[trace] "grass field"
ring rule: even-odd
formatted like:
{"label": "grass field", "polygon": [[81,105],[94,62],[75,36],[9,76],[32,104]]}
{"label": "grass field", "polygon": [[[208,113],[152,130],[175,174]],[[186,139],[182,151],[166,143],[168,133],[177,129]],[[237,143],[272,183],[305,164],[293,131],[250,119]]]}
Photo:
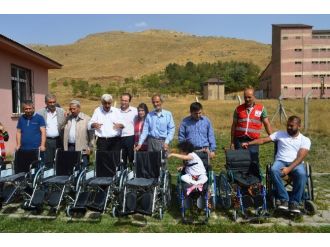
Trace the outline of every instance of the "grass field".
{"label": "grass field", "polygon": [[[258,225],[233,223],[222,213],[211,216],[209,225],[184,225],[180,223],[180,216],[177,204],[173,203],[170,212],[166,213],[162,222],[156,219],[148,217],[140,219],[132,217],[120,219],[114,219],[109,214],[104,215],[100,221],[71,221],[66,218],[63,212],[56,220],[26,219],[18,218],[13,218],[9,216],[0,216],[0,232],[145,232],[248,232],[330,232],[330,225],[313,226],[294,224],[294,222],[288,225],[278,224],[269,225],[265,224]],[[308,133],[304,133],[312,139],[312,149],[307,159],[313,167],[314,172],[330,172],[330,166],[328,162],[330,158],[329,145],[330,137],[330,130],[326,127],[330,121],[330,114],[326,114],[330,106],[330,100],[310,100],[310,124]],[[204,107],[204,112],[211,120],[215,129],[218,148],[216,153],[216,157],[212,162],[214,169],[217,174],[224,169],[224,153],[222,149],[229,146],[231,121],[233,110],[238,103],[235,101],[201,101]],[[196,99],[193,97],[180,97],[176,98],[167,98],[164,104],[164,108],[172,111],[177,128],[182,118],[189,114],[189,105]],[[288,116],[294,114],[303,117],[303,100],[287,100],[283,102]],[[273,153],[273,144],[268,144],[260,147],[260,159],[263,167],[272,161]],[[91,101],[86,99],[80,98],[82,106],[82,111],[88,114],[92,114],[93,110],[99,105],[99,101]],[[262,102],[267,108],[271,120],[277,108],[277,101],[273,100],[264,100]],[[319,193],[316,200],[320,209],[327,210],[329,206],[325,201],[329,192]],[[175,182],[176,168],[180,163],[172,159],[169,163],[169,169],[172,174],[172,187],[175,188]],[[61,105],[66,108],[71,98],[70,92],[62,92],[58,100]],[[150,98],[133,98],[132,105],[135,106],[142,102],[146,102],[151,110]],[[279,123],[279,119],[277,116],[272,123],[274,130],[285,129],[285,125]],[[321,184],[328,184],[329,177],[325,177],[324,182],[320,182],[317,186]],[[176,141],[172,142],[172,149],[175,149]]]}

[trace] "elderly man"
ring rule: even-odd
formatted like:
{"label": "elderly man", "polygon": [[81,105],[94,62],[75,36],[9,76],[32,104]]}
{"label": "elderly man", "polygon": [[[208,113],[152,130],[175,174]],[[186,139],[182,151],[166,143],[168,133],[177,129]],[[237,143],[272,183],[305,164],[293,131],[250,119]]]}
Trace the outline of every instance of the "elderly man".
{"label": "elderly man", "polygon": [[180,125],[179,130],[178,137],[179,143],[186,141],[189,141],[194,146],[194,150],[199,150],[204,151],[209,153],[210,158],[213,158],[215,155],[216,144],[213,127],[210,121],[207,117],[202,115],[202,111],[203,107],[199,102],[195,102],[190,105],[190,116],[184,118]]}
{"label": "elderly man", "polygon": [[162,109],[163,99],[161,95],[157,94],[152,97],[152,103],[154,107],[154,110],[148,113],[144,125],[136,150],[139,150],[146,139],[147,139],[148,151],[160,151],[162,150],[167,151],[169,148],[169,144],[173,139],[175,131],[175,126],[172,114],[169,111]]}
{"label": "elderly man", "polygon": [[77,100],[73,100],[70,102],[69,109],[70,113],[67,117],[66,122],[64,127],[64,131],[63,142],[64,150],[75,151],[83,151],[83,163],[84,167],[88,167],[89,156],[93,146],[94,130],[88,130],[88,124],[91,118],[87,115],[81,112],[80,102]]}
{"label": "elderly man", "polygon": [[46,123],[46,145],[45,160],[48,164],[54,161],[55,153],[57,148],[63,148],[62,141],[62,135],[61,130],[63,126],[65,120],[64,111],[62,108],[56,107],[57,102],[56,101],[56,96],[48,93],[45,97],[45,101],[46,107],[39,110],[37,113],[43,117]]}
{"label": "elderly man", "polygon": [[[268,119],[267,112],[264,106],[260,104],[255,103],[254,89],[251,87],[247,87],[244,91],[244,99],[245,103],[237,107],[234,112],[233,121],[231,129],[231,148],[240,149],[243,142],[248,142],[259,138],[262,128],[263,124],[268,135],[270,135],[272,131],[270,123]],[[259,145],[249,145],[248,148],[250,152],[252,161],[253,161],[259,170]]]}
{"label": "elderly man", "polygon": [[45,123],[44,118],[40,115],[34,112],[35,110],[33,102],[31,100],[27,100],[23,102],[23,109],[24,113],[18,120],[17,126],[16,141],[17,144],[16,149],[31,150],[36,149],[40,149],[41,152],[45,151],[46,133]]}
{"label": "elderly man", "polygon": [[[278,208],[285,210],[290,210],[291,212],[300,213],[300,210],[298,206],[303,197],[304,189],[307,181],[307,177],[303,161],[307,155],[310,149],[311,143],[310,139],[300,133],[301,123],[301,119],[296,116],[289,116],[287,123],[287,131],[278,131],[272,134],[268,137],[254,140],[248,142],[242,143],[242,147],[246,148],[252,145],[258,145],[270,142],[277,142],[277,152],[275,157],[275,161],[271,169],[271,174],[275,189],[276,197],[279,202]],[[282,181],[282,177],[287,175],[292,173],[293,185],[293,189],[290,197]]]}
{"label": "elderly man", "polygon": [[124,122],[118,108],[112,107],[111,106],[113,100],[111,94],[105,94],[101,96],[101,103],[102,105],[95,109],[92,117],[88,124],[88,130],[95,130],[95,134],[97,137],[96,146],[97,150],[104,151],[108,151],[115,150],[119,151],[121,148],[121,132],[124,127]]}
{"label": "elderly man", "polygon": [[130,106],[130,104],[132,97],[129,93],[123,93],[121,96],[121,105],[119,110],[120,114],[121,115],[124,122],[125,128],[122,129],[121,138],[121,148],[123,152],[123,158],[125,165],[127,162],[127,160],[132,163],[133,162],[134,154],[134,122],[137,116],[137,108]]}

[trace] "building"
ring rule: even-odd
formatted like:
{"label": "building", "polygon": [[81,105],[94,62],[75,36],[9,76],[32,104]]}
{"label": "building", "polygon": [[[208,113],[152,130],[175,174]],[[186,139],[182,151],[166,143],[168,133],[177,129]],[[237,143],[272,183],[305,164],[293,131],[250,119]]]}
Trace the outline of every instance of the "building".
{"label": "building", "polygon": [[7,130],[10,136],[9,142],[6,143],[6,149],[8,153],[12,153],[14,151],[16,143],[16,127],[18,118],[22,112],[21,105],[23,100],[30,99],[34,101],[36,110],[45,106],[44,98],[48,91],[48,69],[59,69],[63,66],[57,62],[26,47],[0,34],[0,98],[1,102],[0,113],[0,120]]}
{"label": "building", "polygon": [[220,79],[215,78],[211,78],[209,79],[203,83],[203,99],[208,100],[224,100],[224,81],[223,81]]}
{"label": "building", "polygon": [[262,73],[260,77],[260,87],[263,91],[264,98],[277,98],[281,96],[284,98],[303,98],[311,91],[311,97],[316,98],[330,98],[330,30],[313,30],[312,26],[301,24],[272,24],[272,59],[270,63]]}

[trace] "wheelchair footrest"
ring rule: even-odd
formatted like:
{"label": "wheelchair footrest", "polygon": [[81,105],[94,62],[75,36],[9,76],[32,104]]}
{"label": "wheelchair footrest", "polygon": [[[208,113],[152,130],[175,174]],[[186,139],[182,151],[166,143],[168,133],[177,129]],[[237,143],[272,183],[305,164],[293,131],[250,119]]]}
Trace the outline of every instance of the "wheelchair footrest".
{"label": "wheelchair footrest", "polygon": [[48,204],[52,207],[54,207],[58,205],[60,200],[61,195],[61,191],[53,191],[51,192],[50,193],[50,194],[48,198]]}
{"label": "wheelchair footrest", "polygon": [[10,203],[18,188],[19,187],[17,187],[13,185],[8,185],[3,188],[2,197],[1,195],[3,203],[6,204]]}
{"label": "wheelchair footrest", "polygon": [[95,193],[95,194],[91,196],[91,200],[88,204],[87,207],[93,210],[99,211],[103,211],[104,206],[106,199],[106,192],[100,191],[96,192]]}
{"label": "wheelchair footrest", "polygon": [[83,192],[79,194],[77,201],[75,205],[75,207],[79,208],[86,207],[87,203],[88,205],[88,201],[90,194],[90,192]]}
{"label": "wheelchair footrest", "polygon": [[36,190],[32,199],[31,203],[33,206],[37,206],[42,205],[46,192],[42,190]]}

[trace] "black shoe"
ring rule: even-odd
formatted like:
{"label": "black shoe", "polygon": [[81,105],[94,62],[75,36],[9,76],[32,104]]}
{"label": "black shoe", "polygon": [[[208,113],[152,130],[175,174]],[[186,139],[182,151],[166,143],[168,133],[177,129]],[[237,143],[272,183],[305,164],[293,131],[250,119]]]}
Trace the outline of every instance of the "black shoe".
{"label": "black shoe", "polygon": [[284,210],[288,210],[288,202],[286,201],[281,201],[279,206],[278,204],[278,209]]}
{"label": "black shoe", "polygon": [[298,204],[294,203],[290,203],[289,206],[289,211],[295,213],[301,213],[300,208],[299,210]]}

